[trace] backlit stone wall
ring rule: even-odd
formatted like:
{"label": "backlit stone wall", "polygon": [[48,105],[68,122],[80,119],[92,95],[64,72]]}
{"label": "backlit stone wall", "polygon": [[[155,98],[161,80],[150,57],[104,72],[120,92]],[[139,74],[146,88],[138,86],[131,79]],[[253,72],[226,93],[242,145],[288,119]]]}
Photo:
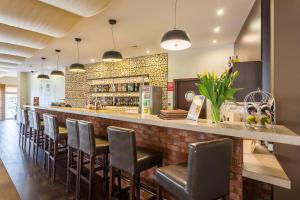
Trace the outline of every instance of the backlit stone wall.
{"label": "backlit stone wall", "polygon": [[120,62],[111,63],[105,62],[93,63],[85,65],[87,71],[84,73],[79,73],[69,72],[67,68],[66,72],[66,76],[65,93],[66,102],[73,106],[80,107],[84,107],[87,103],[91,96],[89,92],[89,83],[90,79],[105,78],[128,76],[146,75],[150,77],[149,78],[150,85],[163,87],[163,108],[167,108],[167,89],[168,67],[168,54],[156,54],[154,55],[144,56],[131,58],[127,58]]}

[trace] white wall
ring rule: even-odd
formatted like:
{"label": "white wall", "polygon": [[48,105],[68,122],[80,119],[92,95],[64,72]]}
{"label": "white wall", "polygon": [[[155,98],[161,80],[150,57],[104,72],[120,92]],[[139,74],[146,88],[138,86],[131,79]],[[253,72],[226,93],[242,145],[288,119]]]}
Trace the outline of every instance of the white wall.
{"label": "white wall", "polygon": [[41,106],[47,106],[51,104],[52,102],[56,102],[60,100],[65,98],[65,78],[63,77],[50,77],[50,80],[39,80],[35,77],[37,77],[37,73],[28,73],[28,80],[27,78],[28,83],[28,87],[27,102],[33,105],[33,98],[36,97],[40,97],[39,102]]}
{"label": "white wall", "polygon": [[170,52],[169,55],[168,66],[169,64],[168,73],[168,79],[171,83],[174,79],[187,78],[196,78],[198,73],[214,70],[218,74],[222,73],[228,65],[228,60],[230,56],[234,55],[234,48],[232,43],[231,45],[217,46],[205,48],[190,49],[178,52]]}

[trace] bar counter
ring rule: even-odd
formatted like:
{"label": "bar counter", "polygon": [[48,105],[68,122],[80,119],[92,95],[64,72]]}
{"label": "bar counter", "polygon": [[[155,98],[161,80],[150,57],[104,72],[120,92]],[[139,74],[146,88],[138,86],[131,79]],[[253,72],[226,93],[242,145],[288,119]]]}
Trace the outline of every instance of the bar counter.
{"label": "bar counter", "polygon": [[[231,138],[234,142],[233,157],[231,169],[230,192],[230,199],[235,200],[243,199],[246,191],[243,191],[243,164],[243,139],[265,140],[271,142],[295,145],[300,145],[300,137],[294,132],[283,126],[276,126],[272,129],[264,129],[260,131],[246,128],[243,123],[227,123],[213,124],[207,120],[192,121],[184,119],[180,120],[163,120],[153,115],[144,115],[129,113],[119,113],[114,111],[102,110],[91,110],[80,108],[50,107],[41,107],[25,106],[37,110],[40,114],[45,113],[56,114],[61,125],[65,123],[66,118],[70,118],[91,121],[94,125],[96,135],[106,136],[106,128],[109,126],[118,126],[135,130],[136,134],[136,139],[137,145],[158,150],[163,153],[163,164],[165,165],[186,162],[189,143],[222,138]],[[255,189],[258,195],[272,195],[271,182],[266,181],[269,189],[266,192],[266,186],[259,184]],[[142,173],[142,180],[153,186],[155,182],[154,177],[154,169]],[[286,175],[281,168],[283,175]],[[247,178],[251,178],[248,173]],[[261,190],[265,191],[262,194]]]}

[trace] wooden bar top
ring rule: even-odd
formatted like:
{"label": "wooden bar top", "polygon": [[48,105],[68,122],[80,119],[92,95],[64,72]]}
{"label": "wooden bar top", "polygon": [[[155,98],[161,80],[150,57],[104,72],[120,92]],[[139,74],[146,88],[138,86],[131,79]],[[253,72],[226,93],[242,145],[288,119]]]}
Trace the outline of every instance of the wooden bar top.
{"label": "wooden bar top", "polygon": [[34,108],[53,111],[82,115],[122,121],[162,127],[169,128],[206,133],[247,139],[260,140],[278,143],[300,146],[300,136],[291,130],[284,126],[280,125],[276,125],[272,128],[266,128],[261,130],[257,130],[250,128],[245,127],[244,123],[230,123],[228,122],[224,123],[214,124],[207,120],[201,119],[197,121],[187,120],[189,119],[163,120],[154,115],[142,115],[140,114],[120,112],[108,110],[93,110],[81,108],[57,107],[47,107],[23,106],[25,107],[34,109]]}

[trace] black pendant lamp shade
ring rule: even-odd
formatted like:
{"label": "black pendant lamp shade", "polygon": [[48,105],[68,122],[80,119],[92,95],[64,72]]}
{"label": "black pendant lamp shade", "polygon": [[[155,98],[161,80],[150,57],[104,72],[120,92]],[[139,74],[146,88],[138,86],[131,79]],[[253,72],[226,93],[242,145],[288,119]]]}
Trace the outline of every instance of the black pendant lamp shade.
{"label": "black pendant lamp shade", "polygon": [[177,51],[186,49],[191,47],[191,41],[189,36],[185,31],[181,30],[179,30],[176,28],[177,24],[177,0],[175,0],[175,5],[174,20],[175,22],[174,29],[169,31],[163,35],[161,42],[161,47],[164,49],[173,51]]}
{"label": "black pendant lamp shade", "polygon": [[69,71],[74,72],[85,72],[86,70],[84,65],[79,63],[79,47],[78,45],[80,41],[81,43],[81,38],[75,38],[75,40],[77,43],[77,57],[78,55],[77,63],[75,63],[71,64]]}
{"label": "black pendant lamp shade", "polygon": [[40,73],[37,77],[37,79],[44,80],[48,80],[49,78],[49,76],[45,74],[44,73],[44,69],[43,68],[44,62],[46,58],[44,57],[40,58],[42,59],[41,64],[41,75]]}
{"label": "black pendant lamp shade", "polygon": [[102,59],[103,61],[108,62],[113,62],[122,61],[123,59],[123,58],[120,52],[116,51],[112,51],[114,50],[110,51],[107,51],[103,54]]}
{"label": "black pendant lamp shade", "polygon": [[[115,50],[110,50],[112,51],[107,51],[103,54],[102,59],[105,62],[115,62],[122,61],[123,59],[123,58],[120,52]],[[116,49],[116,45],[114,37],[113,28],[113,26],[118,22],[114,19],[110,19],[109,22],[109,23],[111,26],[112,39],[113,41],[114,49]]]}
{"label": "black pendant lamp shade", "polygon": [[59,77],[64,77],[64,72],[59,70],[58,71],[59,63],[59,53],[62,51],[58,49],[55,50],[55,51],[57,54],[57,69],[52,71],[50,75],[52,76]]}
{"label": "black pendant lamp shade", "polygon": [[164,35],[161,41],[161,47],[167,50],[171,50],[175,51],[182,50],[189,48],[191,46],[191,42],[189,37],[187,33],[182,30],[174,29],[175,30],[171,30],[164,34]]}

